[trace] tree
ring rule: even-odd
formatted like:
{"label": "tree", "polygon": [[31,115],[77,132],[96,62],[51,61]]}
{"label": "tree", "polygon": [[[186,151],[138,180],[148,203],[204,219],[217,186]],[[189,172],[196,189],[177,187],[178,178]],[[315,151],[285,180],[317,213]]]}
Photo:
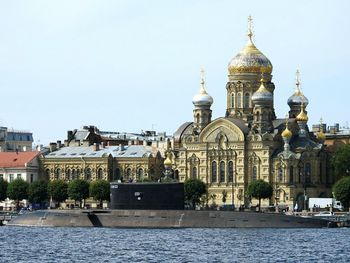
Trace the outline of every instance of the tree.
{"label": "tree", "polygon": [[28,192],[29,184],[22,179],[20,178],[18,178],[9,183],[7,189],[7,194],[8,198],[9,198],[16,201],[16,206],[18,210],[19,207],[19,202],[24,199],[27,199],[28,197]]}
{"label": "tree", "polygon": [[110,184],[108,181],[104,180],[98,180],[96,181],[91,182],[89,188],[90,196],[99,201],[100,205],[101,208],[104,200],[110,201]]}
{"label": "tree", "polygon": [[272,196],[273,190],[272,186],[267,182],[261,179],[254,181],[248,186],[247,190],[247,194],[250,196],[255,198],[259,200],[259,210],[260,212],[261,203],[261,199],[269,198]]}
{"label": "tree", "polygon": [[342,178],[335,183],[333,187],[333,190],[335,198],[339,201],[341,201],[345,208],[349,208],[350,206],[350,177],[348,176]]}
{"label": "tree", "polygon": [[184,186],[185,200],[191,204],[194,209],[197,203],[198,205],[202,196],[207,193],[207,188],[205,184],[205,183],[198,179],[189,179],[184,182]]}
{"label": "tree", "polygon": [[332,163],[334,167],[335,171],[335,174],[338,176],[350,175],[350,145],[348,144],[347,144],[338,149],[334,154],[332,158]]}
{"label": "tree", "polygon": [[79,201],[81,208],[82,201],[88,197],[89,197],[89,183],[85,180],[80,179],[76,179],[69,182],[68,187],[68,196],[76,202],[77,201]]}
{"label": "tree", "polygon": [[58,206],[59,208],[59,204],[64,201],[68,198],[67,190],[68,186],[66,182],[62,180],[53,180],[55,181],[50,181],[48,185],[48,193],[51,198],[57,202],[58,202]]}
{"label": "tree", "polygon": [[40,181],[36,181],[29,185],[29,201],[32,203],[41,204],[48,200],[48,185],[47,181],[41,180]]}
{"label": "tree", "polygon": [[8,182],[6,181],[2,178],[0,178],[0,201],[2,201],[6,199],[7,197],[7,192]]}

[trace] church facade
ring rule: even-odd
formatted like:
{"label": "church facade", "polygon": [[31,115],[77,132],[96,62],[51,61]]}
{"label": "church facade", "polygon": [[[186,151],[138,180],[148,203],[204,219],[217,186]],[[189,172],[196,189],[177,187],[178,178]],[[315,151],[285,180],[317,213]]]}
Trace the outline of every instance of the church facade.
{"label": "church facade", "polygon": [[[171,150],[172,164],[176,178],[183,181],[189,178],[198,178],[207,184],[210,198],[209,205],[214,203],[218,205],[233,204],[237,207],[241,205],[249,206],[258,204],[258,200],[251,200],[246,193],[248,186],[252,181],[260,179],[270,183],[274,189],[272,198],[268,200],[262,200],[262,206],[284,204],[301,211],[307,204],[307,197],[328,197],[332,194],[330,188],[333,182],[329,172],[328,156],[323,143],[325,135],[321,132],[315,136],[310,132],[307,125],[308,118],[306,108],[308,104],[308,100],[300,90],[299,74],[297,72],[296,90],[287,101],[290,107],[289,115],[284,118],[277,118],[274,109],[274,94],[275,86],[272,80],[272,63],[254,44],[252,38],[251,20],[248,29],[248,41],[245,47],[228,63],[228,81],[226,85],[227,102],[225,116],[212,120],[211,106],[214,99],[207,93],[203,75],[200,84],[200,92],[193,97],[193,121],[183,123],[174,134],[173,146]],[[223,195],[227,198],[223,203]]]}

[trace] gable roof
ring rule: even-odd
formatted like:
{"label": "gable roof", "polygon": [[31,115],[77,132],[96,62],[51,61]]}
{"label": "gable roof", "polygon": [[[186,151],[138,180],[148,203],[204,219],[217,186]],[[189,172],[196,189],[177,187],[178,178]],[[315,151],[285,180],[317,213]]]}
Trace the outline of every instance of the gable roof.
{"label": "gable roof", "polygon": [[37,151],[33,151],[29,152],[30,151],[26,152],[0,152],[0,166],[1,168],[18,167],[25,167],[27,163],[31,162],[32,160],[40,154],[41,153]]}

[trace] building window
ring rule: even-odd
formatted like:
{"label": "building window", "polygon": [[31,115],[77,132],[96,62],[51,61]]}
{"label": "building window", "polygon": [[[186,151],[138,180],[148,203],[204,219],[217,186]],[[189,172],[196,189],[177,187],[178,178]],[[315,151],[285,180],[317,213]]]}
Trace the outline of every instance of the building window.
{"label": "building window", "polygon": [[34,174],[31,174],[30,177],[30,182],[31,184],[34,180]]}
{"label": "building window", "polygon": [[81,174],[80,169],[77,169],[76,172],[76,178],[79,179],[80,179],[80,172]]}
{"label": "building window", "polygon": [[198,113],[196,116],[196,123],[200,123],[200,115]]}
{"label": "building window", "polygon": [[144,171],[141,167],[140,169],[139,167],[137,175],[137,179],[142,181],[144,178]]}
{"label": "building window", "polygon": [[244,97],[244,106],[245,108],[249,108],[250,107],[249,103],[250,105],[250,94],[248,93],[246,93]]}
{"label": "building window", "polygon": [[97,172],[97,180],[102,180],[103,176],[103,169],[101,168],[99,168]]}
{"label": "building window", "polygon": [[17,174],[17,179],[21,179],[21,174]]}
{"label": "building window", "polygon": [[72,176],[71,171],[69,168],[67,171],[66,177],[70,182],[72,180]]}
{"label": "building window", "polygon": [[235,104],[234,101],[234,93],[232,93],[231,96],[231,106],[233,109]]}
{"label": "building window", "polygon": [[294,183],[294,170],[292,165],[289,169],[289,183],[292,184]]}
{"label": "building window", "polygon": [[128,168],[126,172],[127,178],[127,179],[131,179],[132,177],[132,172],[131,168]]}
{"label": "building window", "polygon": [[0,179],[3,180],[4,180],[4,175],[2,174],[0,174]]}
{"label": "building window", "polygon": [[59,168],[57,168],[55,174],[55,179],[58,180],[62,180],[63,178],[61,176],[61,169]]}
{"label": "building window", "polygon": [[197,179],[197,167],[192,167],[192,177],[191,175],[192,179]]}
{"label": "building window", "polygon": [[282,167],[279,167],[278,170],[278,182],[282,182],[283,180],[283,171]]}
{"label": "building window", "polygon": [[257,111],[256,116],[256,121],[260,121],[260,113],[261,112]]}
{"label": "building window", "polygon": [[226,162],[222,161],[220,163],[220,182],[224,183],[225,181],[225,163]]}
{"label": "building window", "polygon": [[89,168],[87,168],[85,172],[85,177],[87,181],[90,181],[91,179],[91,169]]}
{"label": "building window", "polygon": [[79,179],[79,176],[77,174],[78,170],[72,169],[72,179],[74,180]]}
{"label": "building window", "polygon": [[10,174],[9,177],[9,182],[15,181],[14,180],[14,174]]}
{"label": "building window", "polygon": [[253,166],[252,177],[252,179],[253,181],[257,180],[257,167],[255,166]]}
{"label": "building window", "polygon": [[46,169],[45,172],[45,176],[47,180],[50,180],[50,169]]}
{"label": "building window", "polygon": [[120,170],[121,169],[117,168],[115,170],[115,180],[121,180],[121,177]]}
{"label": "building window", "polygon": [[228,164],[228,178],[229,182],[233,182],[234,169],[233,165],[233,161],[230,161]]}
{"label": "building window", "polygon": [[237,97],[237,108],[241,108],[242,106],[242,98],[240,97],[242,97],[240,92],[239,94],[238,92]]}
{"label": "building window", "polygon": [[217,182],[217,164],[214,160],[212,163],[211,176],[211,182],[213,183]]}
{"label": "building window", "polygon": [[306,163],[305,166],[304,172],[305,174],[304,173],[305,179],[305,183],[311,183],[311,165],[310,163]]}
{"label": "building window", "polygon": [[175,170],[174,175],[175,179],[178,180],[179,180],[179,171],[177,170]]}

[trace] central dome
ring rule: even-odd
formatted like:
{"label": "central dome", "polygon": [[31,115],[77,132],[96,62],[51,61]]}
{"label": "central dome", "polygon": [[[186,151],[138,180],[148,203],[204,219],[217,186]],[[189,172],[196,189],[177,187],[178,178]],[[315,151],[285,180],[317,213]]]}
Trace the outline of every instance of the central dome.
{"label": "central dome", "polygon": [[252,40],[253,32],[252,34],[251,25],[248,31],[248,42],[244,48],[229,62],[228,68],[229,74],[242,73],[262,73],[271,74],[273,68],[272,64],[268,58],[258,49],[257,49]]}

